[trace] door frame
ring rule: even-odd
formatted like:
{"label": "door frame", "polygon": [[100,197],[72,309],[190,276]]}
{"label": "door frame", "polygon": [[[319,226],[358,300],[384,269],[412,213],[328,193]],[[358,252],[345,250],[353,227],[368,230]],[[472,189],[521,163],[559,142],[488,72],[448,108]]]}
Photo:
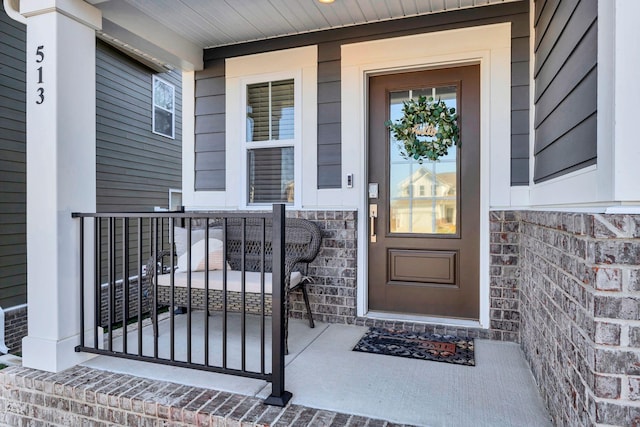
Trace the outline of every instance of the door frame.
{"label": "door frame", "polygon": [[[400,320],[419,321],[485,328],[489,328],[490,288],[489,265],[489,209],[511,206],[510,168],[498,168],[490,169],[490,165],[510,164],[511,78],[511,23],[503,23],[343,45],[341,53],[342,151],[343,174],[352,173],[345,166],[353,164],[353,158],[359,159],[354,187],[358,214],[357,246],[358,250],[357,271],[357,316]],[[368,263],[367,209],[368,143],[367,131],[368,121],[368,78],[374,75],[452,67],[472,64],[480,64],[481,117],[480,144],[480,312],[479,321],[420,317],[387,313],[373,313],[368,311],[367,267]],[[427,46],[422,49],[415,46]]]}

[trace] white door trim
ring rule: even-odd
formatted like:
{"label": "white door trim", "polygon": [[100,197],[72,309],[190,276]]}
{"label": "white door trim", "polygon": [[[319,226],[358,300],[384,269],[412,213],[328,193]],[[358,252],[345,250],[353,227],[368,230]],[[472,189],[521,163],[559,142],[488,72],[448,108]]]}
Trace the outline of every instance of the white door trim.
{"label": "white door trim", "polygon": [[[477,326],[489,328],[489,211],[491,206],[510,206],[510,167],[503,167],[510,165],[511,65],[511,23],[497,24],[343,45],[341,54],[342,108],[342,165],[354,166],[358,170],[356,184],[359,196],[358,205],[358,233],[357,316],[366,316],[368,312],[367,278],[368,238],[366,234],[367,208],[366,190],[367,182],[367,83],[369,75],[412,70],[449,67],[473,63],[480,64],[481,92],[481,136],[480,261],[480,318]],[[357,167],[352,159],[358,159]]]}

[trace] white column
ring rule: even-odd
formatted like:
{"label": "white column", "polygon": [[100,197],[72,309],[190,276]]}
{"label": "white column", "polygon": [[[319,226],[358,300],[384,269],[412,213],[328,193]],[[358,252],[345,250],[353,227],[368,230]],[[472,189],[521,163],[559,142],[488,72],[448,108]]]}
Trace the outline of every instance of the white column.
{"label": "white column", "polygon": [[[613,26],[614,49],[614,115],[613,119],[614,141],[614,200],[626,203],[632,203],[637,205],[640,201],[640,191],[637,186],[640,181],[640,168],[638,164],[640,157],[640,139],[638,135],[638,101],[640,97],[640,82],[638,78],[638,70],[640,66],[640,50],[637,45],[639,37],[637,19],[640,14],[640,2],[636,0],[615,0],[615,22]],[[607,96],[605,93],[598,96]]]}
{"label": "white column", "polygon": [[[95,88],[95,30],[101,27],[101,15],[98,10],[81,0],[22,0],[20,12],[27,20],[27,259],[28,336],[23,340],[23,366],[55,372],[68,368],[88,358],[86,354],[74,352],[74,347],[79,344],[80,328],[80,309],[79,222],[71,217],[71,212],[94,212],[96,207]],[[93,277],[92,257],[87,258],[86,278]],[[92,227],[85,242],[89,248],[92,244]]]}

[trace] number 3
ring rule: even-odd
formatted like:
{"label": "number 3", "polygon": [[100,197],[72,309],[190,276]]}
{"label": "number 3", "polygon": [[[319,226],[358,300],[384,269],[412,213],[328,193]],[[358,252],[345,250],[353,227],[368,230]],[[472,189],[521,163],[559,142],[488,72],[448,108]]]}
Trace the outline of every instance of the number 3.
{"label": "number 3", "polygon": [[37,89],[37,93],[39,98],[40,99],[36,100],[36,104],[40,105],[41,104],[43,103],[44,99],[44,88],[41,88],[41,87]]}

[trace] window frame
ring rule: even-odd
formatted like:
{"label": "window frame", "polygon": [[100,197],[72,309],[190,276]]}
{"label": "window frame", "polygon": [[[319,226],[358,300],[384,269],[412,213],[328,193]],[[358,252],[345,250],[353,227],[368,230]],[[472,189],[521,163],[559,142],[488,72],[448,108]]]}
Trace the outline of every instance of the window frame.
{"label": "window frame", "polygon": [[[241,177],[241,203],[244,208],[251,209],[263,209],[279,202],[249,203],[248,178],[248,151],[264,148],[276,148],[293,147],[294,153],[294,203],[285,203],[287,207],[299,208],[301,204],[301,168],[302,126],[302,72],[298,70],[287,71],[254,75],[240,79],[240,92],[241,96],[239,122],[240,135]],[[293,80],[294,88],[294,138],[282,140],[252,141],[247,141],[247,87],[253,84],[278,82],[283,80]]]}
{"label": "window frame", "polygon": [[[161,78],[156,75],[152,75],[152,133],[161,136],[172,139],[175,139],[175,116],[176,102],[175,85],[171,83],[166,80]],[[173,100],[172,105],[172,110],[170,111],[156,104],[156,93],[155,89],[157,80],[171,88],[172,96]],[[172,131],[170,135],[162,133],[156,130],[156,121],[155,116],[156,108],[160,109],[171,114],[172,127],[171,128]]]}

